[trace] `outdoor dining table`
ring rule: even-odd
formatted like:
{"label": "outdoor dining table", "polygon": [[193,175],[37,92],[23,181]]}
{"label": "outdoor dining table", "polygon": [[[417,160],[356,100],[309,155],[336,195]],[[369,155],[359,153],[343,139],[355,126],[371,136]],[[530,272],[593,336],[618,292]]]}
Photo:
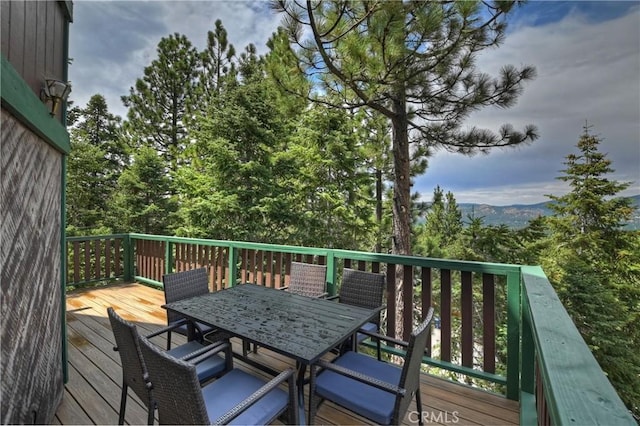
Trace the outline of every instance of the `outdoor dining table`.
{"label": "outdoor dining table", "polygon": [[[302,412],[300,418],[305,420],[303,386],[306,369],[330,351],[337,347],[378,314],[379,309],[367,309],[324,299],[306,297],[285,291],[252,284],[241,284],[226,289],[163,305],[165,309],[173,311],[191,320],[209,325],[237,337],[296,360],[299,403]],[[244,360],[255,366],[251,360],[236,354]]]}

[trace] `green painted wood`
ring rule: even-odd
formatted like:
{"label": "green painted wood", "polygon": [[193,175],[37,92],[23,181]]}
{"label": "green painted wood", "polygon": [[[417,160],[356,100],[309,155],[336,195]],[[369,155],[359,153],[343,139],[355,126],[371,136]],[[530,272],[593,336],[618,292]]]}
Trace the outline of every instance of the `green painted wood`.
{"label": "green painted wood", "polygon": [[520,396],[520,426],[537,426],[538,424],[535,395],[531,393],[527,392],[522,392]]}
{"label": "green painted wood", "polygon": [[563,425],[593,425],[597,424],[616,425],[633,425],[637,424],[615,391],[575,326],[541,268],[537,266],[522,266],[523,278],[524,303],[528,304],[531,314],[531,328],[538,358],[539,368],[544,387],[546,400],[552,424]]}
{"label": "green painted wood", "polygon": [[[507,383],[506,377],[497,374],[489,373],[471,368],[432,358],[428,356],[423,356],[422,363],[428,365],[483,380],[502,385],[506,385]],[[406,351],[392,346],[388,346],[383,343],[381,346],[381,351],[388,354],[403,357],[406,355]],[[374,349],[377,348],[376,344],[366,339],[361,345]]]}
{"label": "green painted wood", "polygon": [[522,291],[522,332],[521,355],[521,385],[520,383],[521,393],[535,394],[535,357],[536,351],[531,328],[531,315],[529,306],[525,300],[525,293]]}
{"label": "green painted wood", "polygon": [[514,400],[518,400],[519,396],[520,382],[520,332],[521,310],[521,281],[519,272],[509,272],[507,275],[507,371],[507,398]]}
{"label": "green painted wood", "polygon": [[1,55],[0,84],[1,105],[32,131],[56,149],[64,154],[68,154],[70,150],[69,135],[62,124],[49,114],[49,109],[36,95],[17,72],[4,55]]}

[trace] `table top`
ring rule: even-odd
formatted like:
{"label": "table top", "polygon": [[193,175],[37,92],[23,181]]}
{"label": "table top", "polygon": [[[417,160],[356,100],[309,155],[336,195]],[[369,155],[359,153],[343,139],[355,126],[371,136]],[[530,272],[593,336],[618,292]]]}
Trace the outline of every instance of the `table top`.
{"label": "table top", "polygon": [[312,364],[355,332],[363,325],[377,315],[380,309],[369,309],[338,303],[330,300],[313,298],[297,295],[289,292],[251,284],[242,284],[223,290],[163,305],[163,307],[176,312],[198,322],[204,323],[256,343],[261,346],[295,359],[304,364]]}

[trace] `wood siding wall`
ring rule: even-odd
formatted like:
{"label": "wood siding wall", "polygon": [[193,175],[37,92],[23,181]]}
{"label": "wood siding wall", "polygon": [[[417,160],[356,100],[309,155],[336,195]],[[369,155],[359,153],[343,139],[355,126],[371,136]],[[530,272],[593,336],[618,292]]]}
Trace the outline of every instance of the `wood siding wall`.
{"label": "wood siding wall", "polygon": [[2,109],[2,135],[0,150],[1,177],[0,182],[0,241],[1,315],[2,320],[0,370],[1,401],[1,423],[8,424],[50,423],[63,396],[62,346],[61,329],[62,325],[60,231],[62,155],[26,128],[6,110]]}
{"label": "wood siding wall", "polygon": [[38,97],[45,77],[52,77],[60,80],[64,79],[65,41],[65,23],[67,19],[64,3],[56,1],[13,1],[1,0],[0,5],[0,28],[1,52],[8,60],[31,88]]}

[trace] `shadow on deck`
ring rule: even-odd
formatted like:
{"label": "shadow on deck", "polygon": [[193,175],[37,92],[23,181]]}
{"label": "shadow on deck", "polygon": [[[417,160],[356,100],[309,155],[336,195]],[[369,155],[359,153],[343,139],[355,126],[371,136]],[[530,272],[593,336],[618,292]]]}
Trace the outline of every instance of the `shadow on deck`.
{"label": "shadow on deck", "polygon": [[[65,386],[64,398],[54,418],[57,424],[117,424],[120,395],[121,373],[119,354],[113,350],[114,341],[106,310],[110,305],[124,318],[136,324],[142,334],[147,334],[166,324],[165,311],[160,307],[164,302],[163,292],[140,284],[119,284],[72,292],[67,297],[68,371],[70,380]],[[422,374],[421,387],[425,424],[494,425],[516,425],[519,419],[518,403],[492,394],[431,376]],[[371,423],[331,403],[325,403],[321,407],[316,418],[317,424],[335,424],[344,425],[369,424]],[[294,365],[292,360],[262,348],[257,354],[251,354],[252,359],[278,370]],[[146,409],[131,391],[125,419],[129,424],[146,424]],[[235,364],[257,375],[266,374],[234,359]],[[408,413],[403,423],[409,425],[417,424],[416,414]],[[161,346],[167,344],[161,336],[154,340]],[[234,348],[239,352],[241,343],[233,338]],[[177,344],[182,336],[175,336]]]}

